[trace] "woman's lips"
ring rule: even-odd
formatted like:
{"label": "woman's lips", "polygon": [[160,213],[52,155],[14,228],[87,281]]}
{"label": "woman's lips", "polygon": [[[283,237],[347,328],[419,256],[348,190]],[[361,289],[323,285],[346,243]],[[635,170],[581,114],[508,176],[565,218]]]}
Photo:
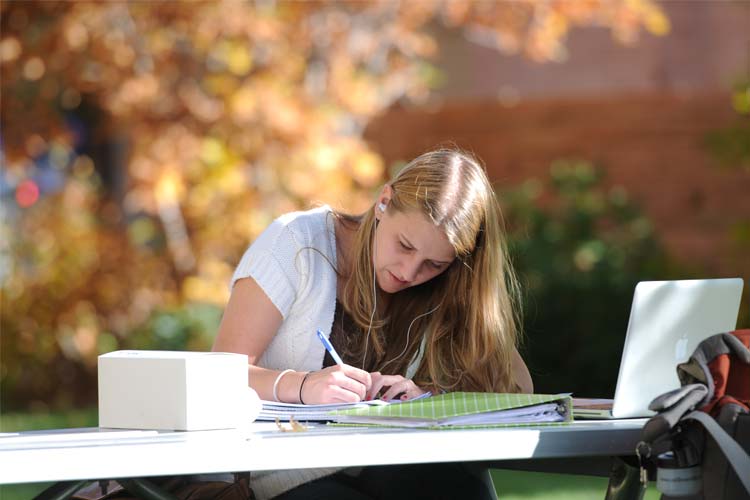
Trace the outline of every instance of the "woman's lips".
{"label": "woman's lips", "polygon": [[408,284],[408,281],[402,280],[400,279],[395,275],[391,272],[389,270],[388,272],[392,278],[395,282],[401,285],[405,285]]}

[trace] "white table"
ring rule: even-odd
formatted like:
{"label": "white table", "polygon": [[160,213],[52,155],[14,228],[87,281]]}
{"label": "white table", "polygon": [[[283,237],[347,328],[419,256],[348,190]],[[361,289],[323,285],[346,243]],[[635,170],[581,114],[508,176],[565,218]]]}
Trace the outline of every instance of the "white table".
{"label": "white table", "polygon": [[281,433],[273,423],[254,423],[248,429],[189,432],[132,431],[90,428],[0,434],[0,484],[189,474],[321,467],[468,461],[500,462],[521,460],[591,458],[611,461],[611,457],[633,455],[645,420],[576,422],[569,425],[556,427],[532,427],[472,430],[420,430],[335,427],[310,423],[307,432]]}

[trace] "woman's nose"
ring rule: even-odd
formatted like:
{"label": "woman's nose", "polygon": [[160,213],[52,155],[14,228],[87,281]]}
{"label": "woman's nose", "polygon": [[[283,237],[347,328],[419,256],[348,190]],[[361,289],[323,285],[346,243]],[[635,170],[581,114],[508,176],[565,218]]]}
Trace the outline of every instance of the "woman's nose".
{"label": "woman's nose", "polygon": [[402,278],[406,281],[411,282],[415,280],[419,272],[421,265],[418,259],[411,259],[406,261],[402,267],[402,271],[403,275]]}

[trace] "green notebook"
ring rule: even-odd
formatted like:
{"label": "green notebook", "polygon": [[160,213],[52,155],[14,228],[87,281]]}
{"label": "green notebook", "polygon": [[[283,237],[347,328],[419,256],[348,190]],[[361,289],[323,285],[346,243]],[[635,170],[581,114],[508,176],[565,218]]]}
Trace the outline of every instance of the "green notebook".
{"label": "green notebook", "polygon": [[336,424],[355,425],[369,425],[426,428],[471,428],[528,425],[546,425],[567,423],[571,421],[571,399],[569,395],[522,394],[455,392],[404,403],[336,411],[331,412],[331,418]]}

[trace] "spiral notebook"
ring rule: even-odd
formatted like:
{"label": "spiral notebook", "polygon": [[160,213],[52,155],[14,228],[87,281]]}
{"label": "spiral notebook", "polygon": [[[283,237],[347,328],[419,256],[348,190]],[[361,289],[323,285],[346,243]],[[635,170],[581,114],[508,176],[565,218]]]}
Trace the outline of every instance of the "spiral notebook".
{"label": "spiral notebook", "polygon": [[426,392],[421,395],[405,401],[400,399],[387,401],[379,399],[350,403],[312,404],[301,404],[266,401],[262,401],[262,409],[257,419],[263,421],[273,421],[277,419],[281,421],[288,421],[292,418],[297,421],[332,421],[332,412],[340,410],[363,408],[396,404],[403,404],[410,401],[415,401],[432,396],[430,392]]}
{"label": "spiral notebook", "polygon": [[287,421],[293,419],[299,422],[310,421],[331,421],[331,412],[341,410],[363,408],[368,408],[374,406],[381,406],[390,404],[388,402],[380,400],[373,400],[354,403],[320,404],[302,404],[262,401],[262,409],[256,420],[263,421],[273,421],[277,419],[281,421]]}

